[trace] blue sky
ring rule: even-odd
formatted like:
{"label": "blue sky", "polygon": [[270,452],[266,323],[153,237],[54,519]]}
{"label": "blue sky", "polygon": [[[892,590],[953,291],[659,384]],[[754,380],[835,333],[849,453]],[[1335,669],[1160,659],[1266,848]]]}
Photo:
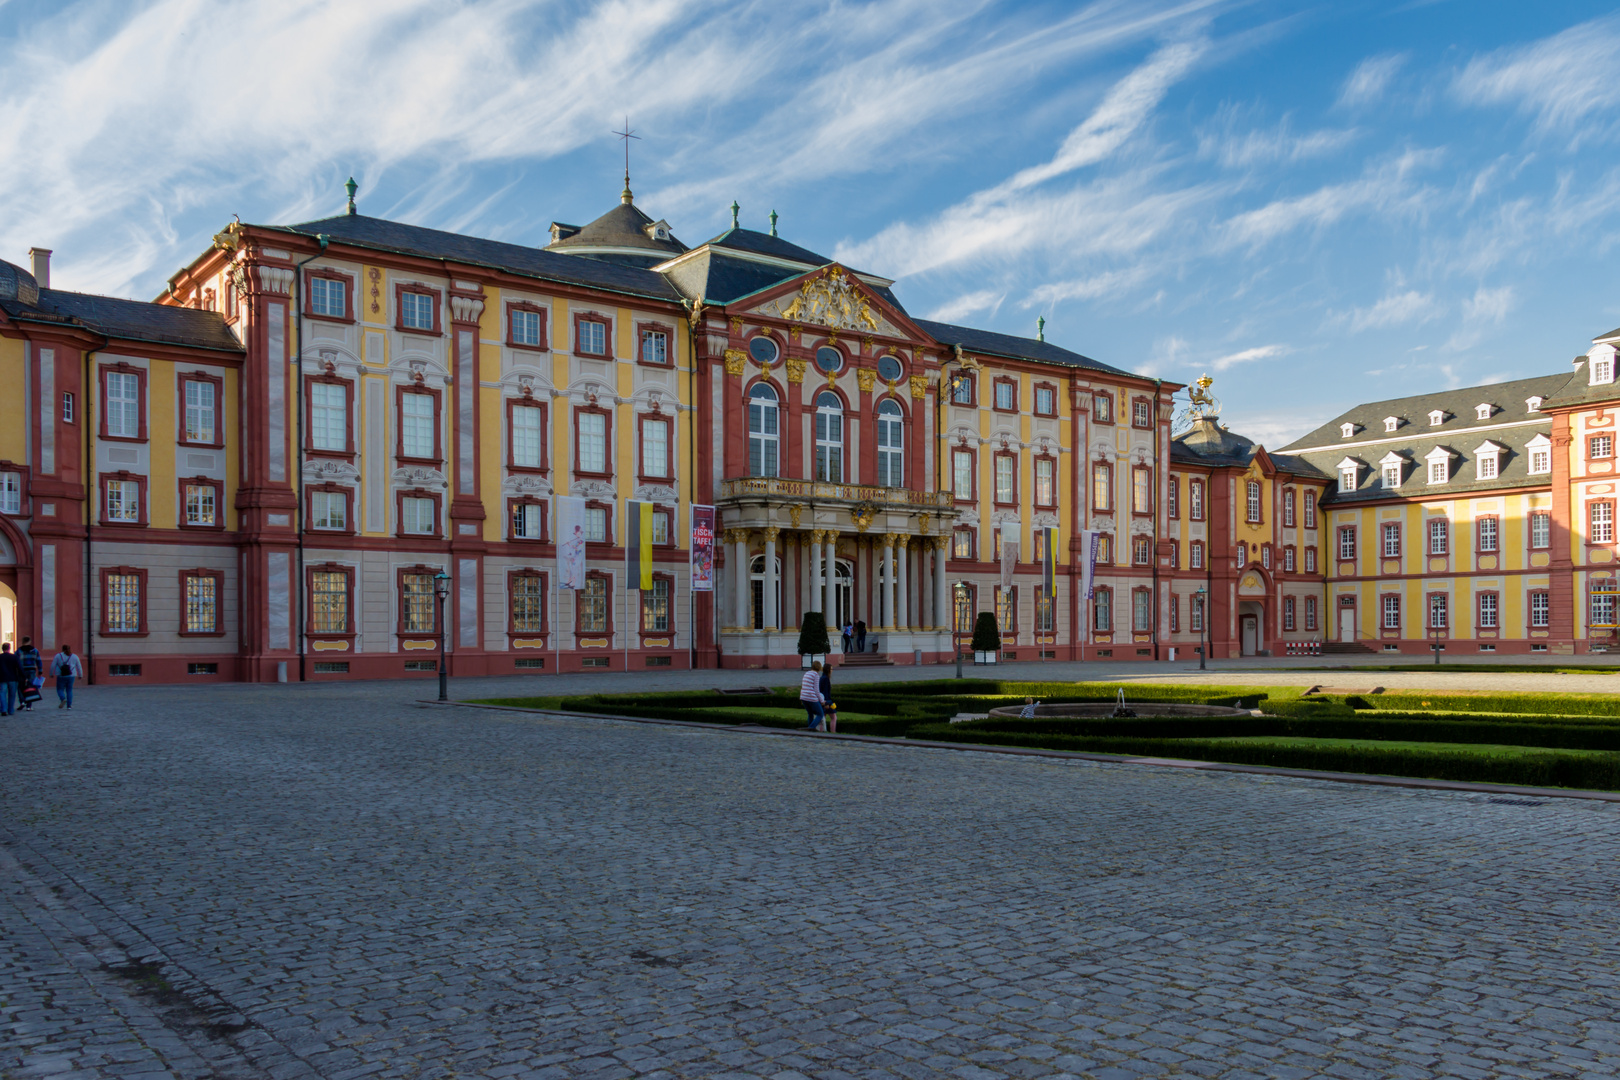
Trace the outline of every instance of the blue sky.
{"label": "blue sky", "polygon": [[1605,4],[1168,2],[1061,4],[895,0],[825,4],[616,0],[610,3],[83,2],[1,1],[0,257],[23,263],[28,246],[53,247],[56,286],[148,298],[231,217],[281,224],[338,212],[349,173],[361,182],[361,212],[523,243],[545,244],[550,220],[583,223],[612,207],[620,187],[621,147],[610,133],[626,113],[642,138],[631,150],[636,202],[694,244],[723,229],[734,197],[752,228],[777,209],[785,238],[888,277],[912,313],[1026,335],[1044,314],[1048,339],[1114,365],[1182,382],[1211,373],[1229,425],[1276,448],[1355,402],[1558,371],[1597,334],[1620,324],[1620,298],[1610,266],[1620,232],[1620,18]]}

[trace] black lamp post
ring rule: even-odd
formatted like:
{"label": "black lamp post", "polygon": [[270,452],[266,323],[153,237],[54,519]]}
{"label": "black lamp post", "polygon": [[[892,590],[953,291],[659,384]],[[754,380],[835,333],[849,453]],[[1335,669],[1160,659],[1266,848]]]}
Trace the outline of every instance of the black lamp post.
{"label": "black lamp post", "polygon": [[434,577],[434,588],[437,606],[438,619],[439,657],[438,671],[439,689],[438,701],[443,702],[448,701],[447,684],[447,673],[445,649],[445,630],[444,611],[445,601],[449,593],[451,578],[449,574],[441,572]]}
{"label": "black lamp post", "polygon": [[1206,639],[1206,633],[1208,614],[1206,600],[1208,594],[1205,588],[1202,584],[1195,594],[1198,599],[1200,619],[1200,644],[1199,648],[1200,664],[1200,670],[1207,670],[1206,663],[1207,650]]}

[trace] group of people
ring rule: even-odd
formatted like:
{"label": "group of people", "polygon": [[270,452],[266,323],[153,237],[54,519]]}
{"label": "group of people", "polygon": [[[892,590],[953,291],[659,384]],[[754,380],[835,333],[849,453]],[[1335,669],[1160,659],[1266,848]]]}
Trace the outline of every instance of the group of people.
{"label": "group of people", "polygon": [[866,647],[867,625],[862,619],[851,622],[847,620],[842,629],[842,646],[845,653],[853,651],[864,653]]}
{"label": "group of people", "polygon": [[829,669],[824,668],[822,661],[815,660],[801,678],[800,700],[808,715],[808,729],[814,731],[837,732],[836,705],[832,701],[832,683]]}
{"label": "group of people", "polygon": [[[46,667],[29,637],[23,637],[19,648],[14,653],[10,642],[0,643],[0,716],[12,716],[21,708],[31,712],[34,703],[41,699]],[[74,682],[84,676],[79,657],[65,643],[49,664],[49,674],[54,677],[60,708],[72,709]]]}

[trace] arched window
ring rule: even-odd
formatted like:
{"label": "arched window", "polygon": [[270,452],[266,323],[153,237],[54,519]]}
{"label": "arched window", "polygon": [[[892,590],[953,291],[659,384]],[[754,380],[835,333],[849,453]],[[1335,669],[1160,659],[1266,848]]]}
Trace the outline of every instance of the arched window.
{"label": "arched window", "polygon": [[815,437],[815,477],[817,481],[840,483],[844,482],[843,439],[843,414],[841,398],[831,392],[822,392],[816,400]]}
{"label": "arched window", "polygon": [[749,475],[759,477],[774,477],[779,475],[779,415],[777,394],[768,383],[757,383],[750,392],[748,411],[749,433]]}
{"label": "arched window", "polygon": [[904,483],[903,476],[903,419],[901,407],[891,399],[885,399],[877,407],[878,485],[885,487],[902,487]]}

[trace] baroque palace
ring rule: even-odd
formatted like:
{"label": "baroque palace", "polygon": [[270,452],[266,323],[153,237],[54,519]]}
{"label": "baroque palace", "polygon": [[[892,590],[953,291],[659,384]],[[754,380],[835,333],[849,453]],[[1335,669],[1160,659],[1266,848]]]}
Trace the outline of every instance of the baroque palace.
{"label": "baroque palace", "polygon": [[[839,264],[777,236],[738,225],[693,248],[636,206],[627,183],[618,205],[585,227],[554,223],[544,249],[485,240],[359,215],[351,180],[347,214],[294,226],[230,225],[149,304],[51,289],[48,251],[35,249],[30,270],[0,261],[0,380],[22,391],[0,398],[0,638],[75,645],[95,680],[182,681],[386,677],[435,670],[441,639],[457,675],[723,666],[798,667],[797,628],[810,611],[869,624],[867,663],[951,658],[982,609],[997,612],[1007,659],[1156,659],[1205,647],[1211,656],[1279,655],[1304,642],[1419,653],[1431,648],[1568,652],[1608,646],[1615,632],[1614,333],[1599,340],[1569,374],[1359,407],[1276,454],[1225,429],[1203,379],[1172,436],[1174,383],[1133,374],[1048,343],[912,317],[881,276]],[[558,499],[578,500],[586,572],[558,587]],[[649,539],[652,573],[627,574]]]}

